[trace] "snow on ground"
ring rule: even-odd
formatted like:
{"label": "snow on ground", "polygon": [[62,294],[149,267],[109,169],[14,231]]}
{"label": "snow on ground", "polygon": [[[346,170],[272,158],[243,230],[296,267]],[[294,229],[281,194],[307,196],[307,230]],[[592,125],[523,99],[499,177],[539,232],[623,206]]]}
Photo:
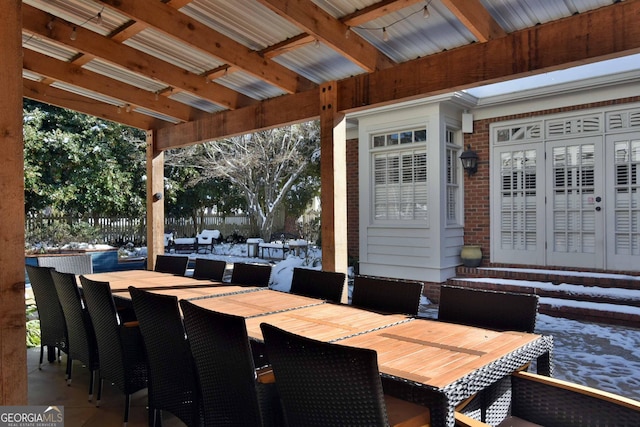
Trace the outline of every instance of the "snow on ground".
{"label": "snow on ground", "polygon": [[[536,333],[554,336],[554,377],[616,393],[635,399],[640,400],[640,354],[637,350],[640,346],[640,329],[565,319],[539,314],[537,320]],[[273,265],[271,288],[283,291],[289,291],[294,266],[321,269],[321,249],[311,246],[305,258],[288,255],[283,261],[281,252],[272,252],[277,259],[247,258],[247,246],[243,244],[229,245],[230,244],[217,245],[214,254],[191,254],[190,258],[203,257],[225,260],[230,263],[237,262],[252,262],[269,263]],[[428,317],[436,317],[438,308],[423,297],[420,308],[421,315]],[[638,291],[628,291],[628,298],[639,298]],[[594,289],[594,294],[602,294],[611,291],[604,288]],[[566,284],[558,285],[548,284],[554,288],[576,286]],[[541,282],[536,282],[537,287]]]}

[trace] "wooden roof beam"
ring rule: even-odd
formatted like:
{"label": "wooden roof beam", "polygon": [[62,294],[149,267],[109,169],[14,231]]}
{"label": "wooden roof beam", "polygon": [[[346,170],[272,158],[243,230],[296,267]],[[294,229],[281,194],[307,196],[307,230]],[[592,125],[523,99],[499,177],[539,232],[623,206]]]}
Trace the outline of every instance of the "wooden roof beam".
{"label": "wooden roof beam", "polygon": [[232,111],[220,112],[229,114],[214,113],[204,119],[157,130],[156,149],[161,150],[176,148],[190,145],[208,140],[213,140],[225,137],[245,134],[249,132],[302,122],[319,116],[320,110],[318,99],[318,89],[313,89],[308,91],[269,99],[261,102],[260,104]]}
{"label": "wooden roof beam", "polygon": [[262,57],[255,51],[188,16],[171,6],[155,0],[140,0],[124,2],[120,0],[98,0],[103,4],[116,10],[135,20],[144,22],[162,32],[183,42],[188,43],[204,52],[214,56],[253,75],[274,85],[289,93],[293,93],[315,87],[314,83],[277,63]]}
{"label": "wooden roof beam", "polygon": [[133,111],[127,112],[122,109],[118,113],[118,107],[49,86],[45,84],[27,79],[23,79],[23,96],[27,98],[48,104],[80,112],[103,119],[145,130],[165,127],[167,123],[153,117]]}
{"label": "wooden roof beam", "polygon": [[349,26],[355,27],[366,23],[413,5],[420,2],[425,2],[425,0],[382,0],[369,6],[342,17],[340,21]]}
{"label": "wooden roof beam", "polygon": [[207,113],[193,108],[187,105],[133,86],[123,83],[100,74],[84,69],[78,65],[63,62],[34,51],[23,49],[23,67],[40,75],[99,93],[104,93],[127,104],[140,106],[152,111],[175,118],[184,122],[204,117]]}
{"label": "wooden roof beam", "polygon": [[331,47],[368,72],[391,67],[395,63],[356,33],[351,32],[347,38],[347,34],[349,27],[326,12],[310,0],[257,0],[262,4],[300,28],[307,33]]}
{"label": "wooden roof beam", "polygon": [[[338,111],[345,112],[449,92],[570,67],[640,52],[640,27],[636,24],[640,13],[640,0],[617,3],[592,11],[527,29],[484,43],[478,43],[403,63],[389,69],[345,79],[338,82]],[[267,127],[274,127],[297,121],[311,120],[320,116],[316,109],[304,108],[309,100],[318,99],[318,90],[305,94],[282,96],[245,109],[217,113],[206,119],[163,129],[158,132],[159,150],[250,132]],[[226,127],[231,121],[235,125]]]}
{"label": "wooden roof beam", "polygon": [[479,0],[441,0],[444,6],[448,8],[472,33],[480,42],[486,42],[506,35],[506,33],[482,5]]}
{"label": "wooden roof beam", "polygon": [[83,53],[97,57],[148,77],[153,78],[166,84],[194,94],[226,108],[234,109],[252,104],[258,101],[214,82],[209,83],[206,78],[187,71],[148,54],[122,44],[81,27],[75,27],[77,34],[76,40],[71,40],[70,36],[73,25],[59,25],[50,30],[46,27],[50,18],[48,14],[24,3],[23,8],[23,28],[43,38],[52,40],[70,47]]}

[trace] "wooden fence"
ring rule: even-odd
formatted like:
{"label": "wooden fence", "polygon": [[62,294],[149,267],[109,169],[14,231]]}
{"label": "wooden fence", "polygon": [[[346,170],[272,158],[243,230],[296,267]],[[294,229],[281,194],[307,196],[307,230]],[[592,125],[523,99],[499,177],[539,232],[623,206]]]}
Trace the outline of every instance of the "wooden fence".
{"label": "wooden fence", "polygon": [[[102,217],[97,219],[91,218],[47,215],[31,216],[26,217],[25,230],[28,235],[36,230],[42,230],[53,229],[57,223],[63,223],[71,227],[84,223],[100,230],[98,243],[108,244],[118,246],[131,242],[136,245],[146,245],[146,218],[108,218]],[[216,215],[209,214],[202,216],[203,224],[202,229],[218,229],[225,238],[234,234],[250,237],[252,230],[249,217],[245,216],[232,216],[224,218]],[[176,237],[188,237],[195,236],[198,232],[192,220],[188,218],[165,218],[165,229],[173,231]]]}

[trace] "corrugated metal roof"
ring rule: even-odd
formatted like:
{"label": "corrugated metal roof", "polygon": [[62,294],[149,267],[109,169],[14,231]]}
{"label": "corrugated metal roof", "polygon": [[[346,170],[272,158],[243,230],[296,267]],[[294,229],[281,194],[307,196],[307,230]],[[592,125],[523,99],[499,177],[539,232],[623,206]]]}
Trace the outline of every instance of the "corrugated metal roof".
{"label": "corrugated metal roof", "polygon": [[611,4],[613,0],[565,0],[561,1],[555,0],[480,0],[483,5],[503,29],[507,32],[511,32],[573,15],[577,12],[581,13]]}
{"label": "corrugated metal roof", "polygon": [[305,46],[275,57],[274,60],[290,69],[299,70],[300,74],[312,81],[319,84],[328,81],[337,80],[363,73],[363,69],[345,58],[337,52],[322,43],[314,41]]}
{"label": "corrugated metal roof", "polygon": [[54,58],[63,61],[68,62],[78,54],[77,51],[55,42],[41,38],[33,34],[23,32],[22,36],[22,40],[23,47]]}
{"label": "corrugated metal roof", "polygon": [[153,92],[158,92],[167,88],[167,85],[137,73],[132,72],[126,69],[96,58],[82,66],[90,71],[113,78],[114,79],[133,86]]}
{"label": "corrugated metal roof", "polygon": [[215,82],[253,98],[261,100],[282,95],[286,93],[280,89],[261,80],[248,73],[241,71],[232,72],[227,75],[215,80]]}
{"label": "corrugated metal roof", "polygon": [[[57,18],[52,19],[51,25],[65,25],[64,21],[77,25],[95,32],[104,36],[109,34],[129,21],[128,17],[93,1],[81,0],[23,0],[23,3],[30,5],[49,13]],[[100,14],[100,18],[98,21],[98,14]]]}
{"label": "corrugated metal roof", "polygon": [[171,94],[168,98],[191,106],[200,110],[212,113],[224,110],[221,106],[189,93],[184,91]]}
{"label": "corrugated metal roof", "polygon": [[[203,76],[230,65],[230,73],[215,78],[216,83],[253,99],[262,100],[287,94],[286,85],[278,81],[277,73],[251,69],[244,71],[234,68],[234,55],[263,55],[265,63],[271,61],[317,84],[365,73],[363,69],[329,45],[315,42],[313,35],[294,48],[285,45],[287,41],[304,35],[304,29],[295,25],[255,0],[193,0],[180,8],[180,12],[220,33],[220,40],[211,40],[211,44],[220,42],[224,50],[225,37],[247,47],[247,51],[228,52],[231,58],[221,59],[190,45],[188,40],[178,40],[143,23],[137,33],[135,27],[123,37],[124,44],[180,68],[193,75]],[[399,63],[477,42],[471,31],[439,0],[429,0],[414,3],[404,8],[351,28],[350,32],[356,33],[393,61]],[[502,29],[508,33],[609,5],[613,0],[479,0]],[[126,14],[117,10],[118,1],[112,5],[91,0],[24,0],[24,4],[39,9],[53,18],[47,26],[78,26],[108,37],[133,23]],[[61,61],[70,62],[80,58],[79,64],[87,69],[157,94],[181,83],[173,79],[171,83],[160,81],[161,73],[148,77],[105,60],[82,57],[82,53],[60,41],[49,40],[47,30],[37,34],[23,33],[23,46]],[[223,94],[220,99],[215,99],[215,93],[197,87],[197,79],[193,79],[169,97],[174,100],[207,112],[220,112],[225,102],[233,103],[234,93]],[[332,17],[340,19],[376,4],[380,0],[311,0]],[[108,103],[122,105],[126,103],[106,96]],[[426,19],[421,15],[427,3],[431,15]],[[386,29],[389,39],[383,40],[382,28]],[[171,3],[162,3],[161,7],[171,8]],[[38,73],[25,73],[32,78]],[[76,88],[74,93],[83,92]]]}
{"label": "corrugated metal roof", "polygon": [[118,107],[122,108],[126,108],[126,103],[124,103],[120,100],[103,94],[92,91],[73,85],[62,82],[54,82],[51,86],[65,91],[89,98],[98,101]]}
{"label": "corrugated metal roof", "polygon": [[254,0],[195,0],[180,9],[180,11],[253,50],[260,50],[301,33],[300,29]]}
{"label": "corrugated metal roof", "polygon": [[[426,19],[422,16],[425,4],[419,3],[352,29],[396,62],[400,63],[420,57],[468,44],[476,40],[470,32],[448,9],[437,2],[433,2],[429,7],[430,16]],[[388,41],[383,40],[383,27],[388,34]]]}
{"label": "corrugated metal roof", "polygon": [[151,28],[147,28],[122,43],[129,46],[196,74],[202,74],[210,70],[219,67],[225,63],[209,55],[182,42],[167,36],[160,32]]}
{"label": "corrugated metal roof", "polygon": [[172,123],[180,123],[180,120],[177,119],[173,117],[169,116],[141,107],[135,107],[132,111],[150,116],[162,120]]}

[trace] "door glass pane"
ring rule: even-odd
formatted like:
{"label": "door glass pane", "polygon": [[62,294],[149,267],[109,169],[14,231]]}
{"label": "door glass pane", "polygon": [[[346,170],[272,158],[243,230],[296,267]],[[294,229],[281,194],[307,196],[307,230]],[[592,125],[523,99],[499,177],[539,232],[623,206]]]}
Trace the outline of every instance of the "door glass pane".
{"label": "door glass pane", "polygon": [[501,199],[500,244],[502,249],[521,250],[532,251],[536,250],[537,208],[536,204],[537,190],[536,167],[536,150],[517,150],[502,153],[500,158],[501,176]]}
{"label": "door glass pane", "polygon": [[640,229],[639,181],[638,177],[640,166],[640,140],[629,140],[617,141],[614,146],[614,180],[615,238],[615,254],[620,255],[640,255]]}
{"label": "door glass pane", "polygon": [[568,253],[595,253],[595,234],[596,220],[594,206],[595,172],[595,146],[591,144],[577,144],[553,148],[552,152],[553,184],[553,251]]}

